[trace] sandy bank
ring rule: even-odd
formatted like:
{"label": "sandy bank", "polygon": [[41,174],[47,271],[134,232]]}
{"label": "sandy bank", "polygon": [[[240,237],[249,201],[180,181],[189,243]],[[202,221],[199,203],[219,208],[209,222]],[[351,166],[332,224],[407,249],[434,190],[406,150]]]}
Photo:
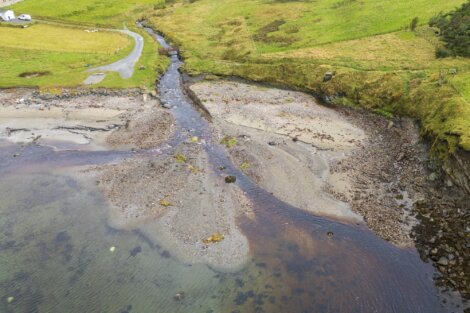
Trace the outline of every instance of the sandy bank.
{"label": "sandy bank", "polygon": [[[188,141],[173,148],[166,143],[175,131],[174,120],[169,110],[162,108],[157,100],[129,95],[89,95],[60,99],[41,99],[28,90],[0,92],[0,138],[15,143],[53,146],[58,149],[95,150],[115,150],[148,149],[120,162],[83,169],[77,177],[93,178],[104,193],[110,209],[108,222],[113,227],[130,231],[138,229],[152,241],[168,250],[171,255],[187,263],[204,263],[221,270],[238,270],[249,258],[249,246],[246,237],[238,230],[236,219],[239,214],[249,214],[251,204],[235,184],[225,184],[222,172],[213,172],[201,142]],[[223,241],[207,244],[202,241],[214,234],[223,234]]]}
{"label": "sandy bank", "polygon": [[420,149],[417,128],[410,122],[404,122],[399,125],[382,118],[346,109],[334,109],[318,105],[311,96],[298,92],[266,88],[235,82],[220,81],[196,83],[191,88],[210,112],[214,121],[214,132],[220,140],[227,136],[235,138],[237,143],[228,150],[234,161],[250,177],[263,188],[272,192],[276,197],[311,213],[359,222],[363,218],[367,225],[385,239],[402,246],[411,245],[410,230],[414,222],[411,210],[413,203],[423,196],[419,188],[427,175],[422,162],[417,161],[425,151]]}
{"label": "sandy bank", "polygon": [[[160,108],[159,103],[151,98],[146,101],[141,97],[118,95],[113,96],[93,95],[88,95],[63,99],[51,99],[45,100],[35,95],[32,91],[24,90],[17,91],[4,91],[0,93],[0,138],[11,142],[27,144],[32,142],[42,145],[50,145],[57,148],[97,150],[132,148],[145,148],[156,145],[169,136],[172,127],[166,127],[174,122],[171,116],[166,110]],[[158,138],[154,136],[158,133]]]}
{"label": "sandy bank", "polygon": [[[200,143],[181,143],[172,153],[146,158],[135,158],[122,163],[103,167],[99,176],[99,184],[111,204],[110,224],[117,228],[131,230],[138,227],[150,240],[163,246],[182,261],[189,263],[204,263],[220,270],[237,270],[247,261],[249,250],[247,239],[240,232],[235,223],[237,215],[250,212],[250,203],[235,184],[225,184],[223,174],[212,171],[206,153]],[[216,233],[221,233],[224,237],[221,242],[205,244],[203,240]]]}
{"label": "sandy bank", "polygon": [[355,221],[362,221],[361,217],[353,212],[348,204],[333,198],[323,190],[329,182],[330,162],[342,158],[352,150],[359,147],[365,139],[365,134],[361,129],[353,125],[335,111],[318,105],[312,97],[299,92],[263,88],[234,82],[205,82],[192,85],[193,90],[210,112],[214,119],[214,132],[220,142],[226,135],[238,142],[229,149],[231,155],[237,165],[243,168],[244,172],[258,184],[280,199],[300,208],[317,214]]}

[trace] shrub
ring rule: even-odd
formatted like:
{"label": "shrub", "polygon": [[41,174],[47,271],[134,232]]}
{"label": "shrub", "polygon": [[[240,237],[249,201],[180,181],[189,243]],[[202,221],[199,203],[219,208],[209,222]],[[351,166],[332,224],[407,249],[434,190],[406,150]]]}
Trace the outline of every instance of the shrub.
{"label": "shrub", "polygon": [[[448,52],[452,54],[466,57],[470,57],[470,0],[458,9],[452,12],[445,14],[441,13],[431,19],[429,25],[440,29],[440,35],[444,41]],[[436,51],[436,55],[445,55],[446,53],[443,49],[439,49],[439,51]]]}
{"label": "shrub", "polygon": [[415,31],[419,21],[418,17],[414,17],[411,22],[410,25],[410,29],[411,31]]}
{"label": "shrub", "polygon": [[452,54],[453,53],[446,48],[441,46],[437,48],[436,49],[435,54],[436,58],[443,58],[450,57]]}

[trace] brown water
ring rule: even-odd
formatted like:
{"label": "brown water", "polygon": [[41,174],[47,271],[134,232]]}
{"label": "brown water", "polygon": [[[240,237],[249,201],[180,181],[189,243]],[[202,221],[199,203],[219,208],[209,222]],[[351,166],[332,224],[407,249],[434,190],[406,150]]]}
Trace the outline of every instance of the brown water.
{"label": "brown water", "polygon": [[[314,216],[284,203],[255,185],[231,163],[223,147],[212,141],[206,122],[182,93],[179,71],[180,61],[174,55],[172,64],[160,84],[161,98],[173,107],[172,111],[180,128],[170,143],[171,147],[188,138],[188,133],[204,138],[213,167],[226,166],[226,172],[237,176],[237,183],[248,195],[254,203],[255,218],[240,217],[239,225],[250,242],[251,260],[245,268],[235,273],[221,273],[201,264],[185,264],[175,258],[156,241],[151,241],[137,228],[132,231],[115,230],[107,225],[107,205],[92,180],[75,180],[75,165],[101,164],[149,154],[159,157],[155,150],[128,152],[55,151],[51,148],[34,145],[22,146],[3,143],[0,147],[0,312],[114,312],[118,313],[177,312],[225,313],[240,312],[316,312],[391,312],[404,313],[461,312],[463,308],[453,305],[461,300],[456,296],[441,294],[433,282],[434,271],[431,265],[422,262],[414,249],[400,249],[382,240],[362,226]],[[184,299],[178,301],[173,298],[176,293],[184,293]]]}

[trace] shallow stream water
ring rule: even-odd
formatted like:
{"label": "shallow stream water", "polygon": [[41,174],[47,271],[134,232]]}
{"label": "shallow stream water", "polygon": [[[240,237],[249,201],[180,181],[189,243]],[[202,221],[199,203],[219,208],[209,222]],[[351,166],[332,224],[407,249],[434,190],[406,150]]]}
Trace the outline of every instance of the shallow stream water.
{"label": "shallow stream water", "polygon": [[[116,230],[107,225],[107,204],[92,180],[74,178],[77,166],[116,162],[140,153],[152,153],[152,150],[137,153],[113,151],[60,151],[35,145],[20,146],[3,143],[0,147],[0,312],[112,312],[121,313],[174,312],[209,313],[256,312],[323,313],[384,312],[409,313],[457,312],[462,311],[451,304],[459,299],[446,294],[446,305],[442,303],[444,297],[433,284],[433,267],[421,261],[415,250],[400,249],[384,241],[363,226],[314,216],[286,204],[255,185],[231,163],[223,147],[212,141],[207,122],[184,95],[178,70],[182,63],[173,55],[172,62],[159,87],[162,100],[171,106],[179,129],[170,146],[187,139],[189,134],[202,138],[214,169],[224,165],[226,173],[237,176],[237,183],[254,203],[255,219],[240,218],[239,226],[250,242],[251,258],[246,267],[235,273],[218,272],[203,264],[186,264],[179,261],[157,243],[150,240],[137,228],[132,231]],[[148,29],[162,45],[166,45],[165,40]],[[173,298],[178,293],[182,295],[180,301]]]}

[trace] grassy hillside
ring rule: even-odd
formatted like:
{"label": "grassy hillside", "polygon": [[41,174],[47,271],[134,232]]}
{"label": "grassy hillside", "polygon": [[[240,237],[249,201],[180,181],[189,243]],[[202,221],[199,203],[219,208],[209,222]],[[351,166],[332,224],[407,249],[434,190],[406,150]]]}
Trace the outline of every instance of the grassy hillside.
{"label": "grassy hillside", "polygon": [[1,37],[0,50],[0,83],[0,87],[27,86],[48,86],[52,85],[71,86],[79,84],[87,77],[86,69],[122,58],[130,52],[133,47],[133,42],[129,37],[115,32],[102,32],[88,33],[81,29],[50,25],[36,24],[26,28],[0,27],[0,39]]}
{"label": "grassy hillside", "polygon": [[[435,59],[435,49],[442,44],[432,28],[427,27],[428,20],[438,12],[451,10],[467,1],[411,0],[362,0],[272,1],[258,0],[198,0],[192,3],[178,2],[160,10],[147,13],[152,25],[166,34],[182,47],[188,72],[239,76],[254,80],[283,84],[311,91],[320,95],[328,95],[333,102],[369,108],[383,114],[402,114],[414,116],[422,120],[423,132],[435,140],[435,146],[440,148],[442,143],[447,143],[446,153],[460,147],[470,151],[470,84],[470,59],[458,58]],[[337,73],[331,81],[323,82],[324,74],[329,71]],[[415,31],[408,30],[410,23],[417,16],[419,25]]]}
{"label": "grassy hillside", "polygon": [[15,11],[30,14],[37,18],[52,20],[71,22],[82,24],[122,28],[123,22],[135,21],[143,10],[153,7],[153,6],[161,0],[136,0],[132,1],[122,0],[82,0],[78,1],[68,0],[25,0],[12,6]]}
{"label": "grassy hillside", "polygon": [[[449,10],[464,2],[463,0],[451,0],[447,1],[435,0],[381,0],[322,0],[312,1],[218,0],[199,0],[187,5],[176,4],[159,16],[158,23],[162,29],[178,33],[186,45],[190,45],[192,51],[204,54],[217,53],[220,48],[220,38],[225,46],[232,44],[242,45],[253,53],[262,53],[301,48],[371,36],[400,30],[408,26],[413,18],[417,16],[423,25],[436,13]],[[215,51],[204,51],[205,47],[214,47]]]}

